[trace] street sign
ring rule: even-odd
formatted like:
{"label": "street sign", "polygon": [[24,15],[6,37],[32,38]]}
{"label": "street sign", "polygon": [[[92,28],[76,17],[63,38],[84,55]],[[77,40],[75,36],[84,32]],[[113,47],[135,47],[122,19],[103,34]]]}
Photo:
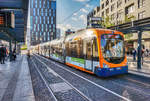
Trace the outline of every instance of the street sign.
{"label": "street sign", "polygon": [[93,21],[102,21],[102,17],[91,17],[90,20]]}
{"label": "street sign", "polygon": [[0,27],[4,27],[15,28],[15,16],[13,12],[3,12],[5,11],[2,12],[1,10],[0,15]]}

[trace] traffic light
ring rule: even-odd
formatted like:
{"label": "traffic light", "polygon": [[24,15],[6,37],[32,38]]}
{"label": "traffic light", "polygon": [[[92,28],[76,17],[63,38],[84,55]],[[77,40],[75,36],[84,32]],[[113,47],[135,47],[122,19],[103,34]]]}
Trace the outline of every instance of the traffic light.
{"label": "traffic light", "polygon": [[14,28],[15,28],[15,17],[13,12],[0,12],[0,27]]}

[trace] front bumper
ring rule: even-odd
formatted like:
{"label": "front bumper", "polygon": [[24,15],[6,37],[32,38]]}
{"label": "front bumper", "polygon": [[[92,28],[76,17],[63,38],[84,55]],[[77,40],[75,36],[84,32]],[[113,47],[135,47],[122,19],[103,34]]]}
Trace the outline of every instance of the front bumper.
{"label": "front bumper", "polygon": [[128,73],[128,66],[123,66],[123,67],[109,68],[95,68],[95,74],[102,77],[107,77],[115,75],[123,74]]}

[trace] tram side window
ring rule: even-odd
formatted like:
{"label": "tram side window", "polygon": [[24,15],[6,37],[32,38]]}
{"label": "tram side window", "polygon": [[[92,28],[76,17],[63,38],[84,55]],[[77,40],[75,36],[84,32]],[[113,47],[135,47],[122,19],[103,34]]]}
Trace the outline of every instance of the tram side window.
{"label": "tram side window", "polygon": [[77,52],[77,58],[84,58],[83,51],[83,40],[78,40],[77,43],[76,54]]}
{"label": "tram side window", "polygon": [[70,56],[70,53],[69,42],[66,42],[65,45],[65,50],[66,54],[65,52],[66,56]]}
{"label": "tram side window", "polygon": [[91,41],[87,41],[86,44],[86,51],[87,49],[86,58],[89,60],[93,59],[92,58],[92,42]]}
{"label": "tram side window", "polygon": [[58,46],[58,48],[59,46],[58,51],[59,56],[62,56],[62,44],[60,42]]}
{"label": "tram side window", "polygon": [[77,57],[77,41],[73,41],[75,42],[70,42],[69,46],[71,55],[71,57]]}
{"label": "tram side window", "polygon": [[98,47],[97,40],[98,39],[94,38],[93,43],[93,61],[98,61],[99,60],[98,51]]}

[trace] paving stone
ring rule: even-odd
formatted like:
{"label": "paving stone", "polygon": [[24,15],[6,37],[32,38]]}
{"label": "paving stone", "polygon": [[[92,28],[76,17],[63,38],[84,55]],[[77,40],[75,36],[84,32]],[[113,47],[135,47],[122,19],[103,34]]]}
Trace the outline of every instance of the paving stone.
{"label": "paving stone", "polygon": [[67,91],[72,89],[69,85],[64,82],[60,83],[50,84],[50,86],[54,93],[55,92],[67,92]]}

